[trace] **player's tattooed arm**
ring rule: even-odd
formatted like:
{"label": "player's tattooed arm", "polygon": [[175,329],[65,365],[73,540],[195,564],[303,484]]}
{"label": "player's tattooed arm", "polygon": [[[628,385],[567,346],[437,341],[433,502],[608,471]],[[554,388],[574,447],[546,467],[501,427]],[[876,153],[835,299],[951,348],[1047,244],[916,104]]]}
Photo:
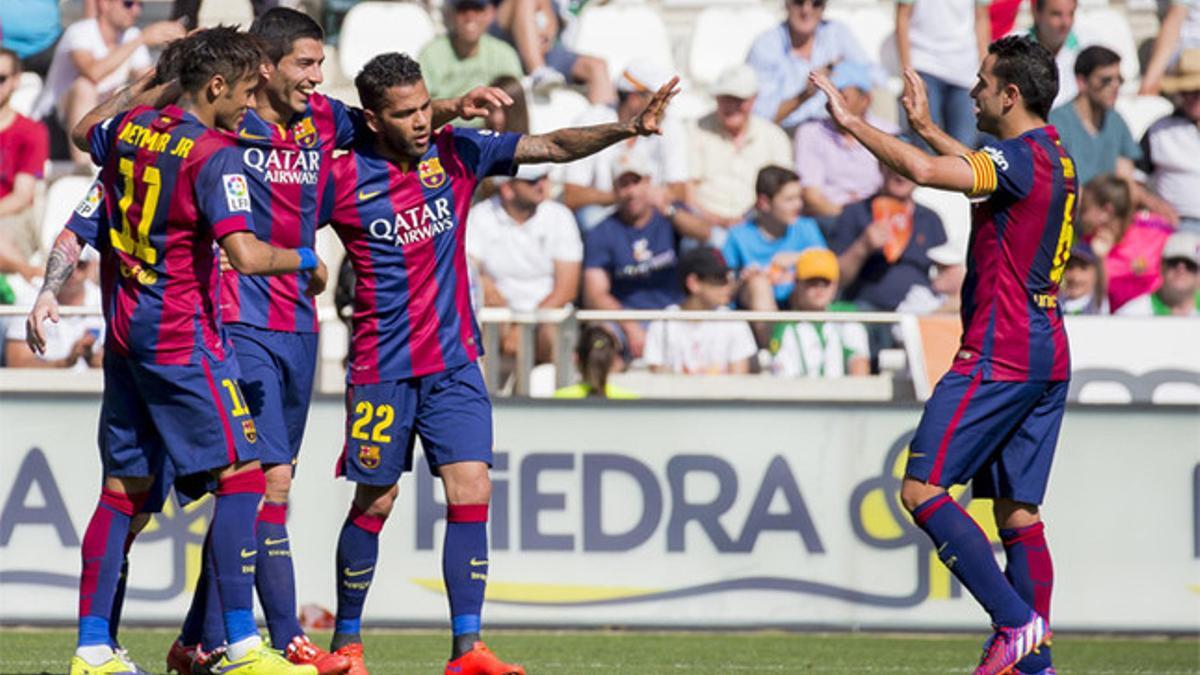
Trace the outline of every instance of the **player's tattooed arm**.
{"label": "player's tattooed arm", "polygon": [[522,136],[518,143],[514,157],[516,163],[568,162],[588,156],[620,141],[635,136],[647,136],[662,133],[662,120],[669,103],[679,91],[676,87],[680,78],[674,77],[657,91],[642,111],[628,122],[566,128],[545,134]]}
{"label": "player's tattooed arm", "polygon": [[465,120],[469,120],[487,116],[491,110],[511,106],[513,102],[512,98],[500,88],[487,86],[473,88],[461,97],[446,99],[438,99],[431,102],[432,116],[432,125],[435,129],[447,124],[457,118]]}
{"label": "player's tattooed arm", "polygon": [[57,324],[59,319],[57,295],[65,282],[74,272],[83,248],[83,242],[74,232],[64,229],[58,237],[48,257],[42,288],[26,321],[26,341],[31,350],[38,354],[45,353],[46,341],[42,326],[47,319]]}
{"label": "player's tattooed arm", "polygon": [[163,82],[154,68],[149,71],[130,84],[122,88],[111,97],[85,114],[70,132],[70,139],[73,145],[84,152],[90,149],[88,134],[95,125],[120,113],[140,105],[148,105],[154,107],[162,107],[176,101],[180,94],[178,82],[174,79]]}

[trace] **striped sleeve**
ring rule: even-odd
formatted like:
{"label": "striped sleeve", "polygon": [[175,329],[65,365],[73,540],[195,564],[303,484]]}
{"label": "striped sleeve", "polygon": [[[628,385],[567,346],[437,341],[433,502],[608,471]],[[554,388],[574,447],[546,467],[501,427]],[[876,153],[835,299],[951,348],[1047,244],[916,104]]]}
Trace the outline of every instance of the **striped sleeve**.
{"label": "striped sleeve", "polygon": [[973,174],[973,184],[968,196],[973,197],[985,195],[995,192],[998,186],[998,180],[996,168],[994,161],[986,152],[976,151],[961,155],[971,167]]}

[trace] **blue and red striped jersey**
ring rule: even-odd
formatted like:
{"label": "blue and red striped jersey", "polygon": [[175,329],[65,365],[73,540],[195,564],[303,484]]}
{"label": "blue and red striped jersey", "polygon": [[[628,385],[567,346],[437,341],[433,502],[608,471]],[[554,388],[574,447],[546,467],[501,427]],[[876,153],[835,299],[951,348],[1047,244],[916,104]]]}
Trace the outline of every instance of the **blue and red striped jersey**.
{"label": "blue and red striped jersey", "polygon": [[1012,381],[1047,380],[1058,381],[1070,379],[1069,345],[1058,300],[1058,290],[1072,242],[1078,184],[1074,164],[1061,143],[1054,127],[1046,125],[1009,140],[993,144],[964,156],[974,171],[975,183],[970,197],[987,196],[973,205],[966,275],[962,292],[961,316],[964,329],[961,346],[951,370],[968,375],[980,374],[984,379]]}
{"label": "blue and red striped jersey", "polygon": [[479,329],[471,306],[465,246],[465,227],[474,189],[481,177],[514,172],[513,158],[520,135],[446,126],[434,134],[430,148],[413,167],[394,164],[368,148],[334,159],[331,220],[357,275],[348,379],[353,385],[417,377],[445,370],[477,359],[482,352]]}
{"label": "blue and red striped jersey", "polygon": [[[172,105],[160,110],[141,106],[95,125],[89,133],[91,156],[100,168],[98,185],[78,209],[85,212],[91,202],[96,205],[93,245],[102,253],[101,281],[107,329],[105,347],[117,353],[160,364],[190,364],[205,350],[219,360],[225,357],[218,312],[218,290],[214,241],[233,232],[250,230],[251,195],[233,140],[204,126],[197,118]],[[86,239],[87,225],[75,224],[75,231]]]}
{"label": "blue and red striped jersey", "polygon": [[[267,122],[252,109],[244,116],[237,139],[255,210],[253,214],[253,230],[262,241],[284,248],[314,247],[320,196],[326,191],[333,150],[353,144],[360,114],[336,100],[313,93],[306,111],[285,128]],[[265,329],[290,332],[314,332],[318,330],[315,300],[304,295],[309,274],[295,273],[273,276],[249,276],[229,270],[222,275],[222,317],[225,322],[250,324]]]}

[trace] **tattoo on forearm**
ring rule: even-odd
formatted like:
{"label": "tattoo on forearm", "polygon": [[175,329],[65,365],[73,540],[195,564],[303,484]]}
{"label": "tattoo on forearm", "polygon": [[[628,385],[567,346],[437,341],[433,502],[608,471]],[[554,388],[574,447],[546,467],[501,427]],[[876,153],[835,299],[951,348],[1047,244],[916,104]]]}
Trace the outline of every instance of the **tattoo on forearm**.
{"label": "tattoo on forearm", "polygon": [[519,163],[555,162],[559,163],[572,161],[595,153],[617,142],[636,135],[632,125],[619,123],[612,123],[583,127],[566,128],[545,134],[523,136],[518,143],[514,160]]}
{"label": "tattoo on forearm", "polygon": [[42,290],[51,292],[56,296],[67,279],[71,276],[78,262],[82,247],[74,234],[64,232],[57,240],[48,257]]}

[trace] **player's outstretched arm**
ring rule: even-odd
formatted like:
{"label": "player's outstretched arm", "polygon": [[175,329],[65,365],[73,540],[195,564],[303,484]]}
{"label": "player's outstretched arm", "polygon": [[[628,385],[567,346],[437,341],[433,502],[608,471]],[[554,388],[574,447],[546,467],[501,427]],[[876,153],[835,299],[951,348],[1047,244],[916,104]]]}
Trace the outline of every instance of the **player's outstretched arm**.
{"label": "player's outstretched arm", "polygon": [[230,266],[239,273],[247,275],[273,276],[297,272],[311,272],[306,291],[306,295],[313,296],[320,294],[325,288],[328,277],[327,268],[311,248],[287,249],[276,247],[261,241],[252,232],[242,231],[229,234],[220,240],[221,247],[227,255]]}
{"label": "player's outstretched arm", "polygon": [[516,163],[568,162],[588,156],[622,140],[635,136],[646,136],[662,133],[662,118],[671,100],[680,90],[676,87],[680,78],[674,77],[659,89],[639,114],[627,122],[560,129],[546,134],[522,136],[517,145],[514,159]]}
{"label": "player's outstretched arm", "polygon": [[83,151],[90,151],[88,134],[95,125],[120,113],[140,105],[147,105],[158,108],[173,102],[179,98],[180,92],[177,80],[162,83],[158,80],[155,69],[151,68],[149,71],[130,84],[122,88],[114,95],[85,114],[70,132],[70,139],[73,145]]}
{"label": "player's outstretched arm", "polygon": [[436,99],[431,102],[432,116],[432,126],[436,129],[456,119],[470,120],[488,115],[491,110],[511,106],[513,102],[512,98],[500,88],[487,86],[479,86],[459,97],[447,99]]}
{"label": "player's outstretched arm", "polygon": [[46,341],[42,326],[47,319],[57,324],[59,319],[57,295],[65,282],[74,272],[85,242],[76,233],[64,228],[57,238],[49,254],[43,279],[43,285],[26,322],[26,341],[31,350],[37,354],[45,354]]}
{"label": "player's outstretched arm", "polygon": [[906,177],[921,185],[966,193],[970,193],[975,187],[975,176],[970,164],[961,157],[940,156],[934,157],[872,126],[860,117],[849,112],[844,98],[825,75],[814,72],[810,77],[813,83],[828,96],[827,108],[834,121],[854,136],[882,162]]}
{"label": "player's outstretched arm", "polygon": [[933,123],[929,109],[927,93],[924,82],[914,69],[910,67],[904,70],[904,86],[901,101],[912,129],[939,154],[959,157],[973,150],[948,134]]}

